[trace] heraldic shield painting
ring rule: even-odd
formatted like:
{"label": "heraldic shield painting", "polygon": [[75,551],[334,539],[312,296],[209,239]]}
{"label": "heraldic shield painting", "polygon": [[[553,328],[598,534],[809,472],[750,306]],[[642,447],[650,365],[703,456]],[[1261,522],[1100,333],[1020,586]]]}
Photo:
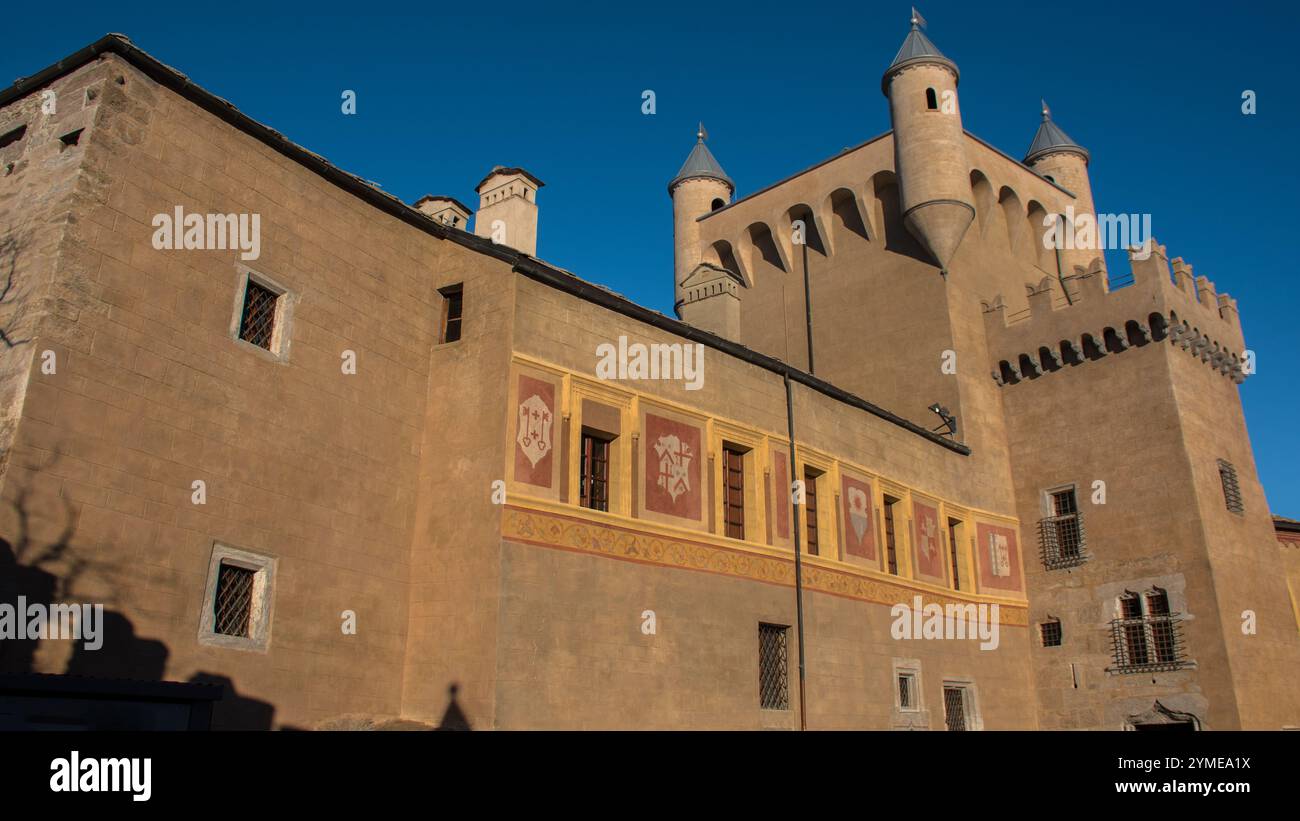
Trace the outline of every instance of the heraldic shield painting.
{"label": "heraldic shield painting", "polygon": [[1020,591],[1022,587],[1016,532],[1012,529],[983,523],[979,523],[977,527],[976,551],[979,565],[981,590],[992,588],[1007,590]]}
{"label": "heraldic shield painting", "polygon": [[858,480],[843,474],[842,479],[842,492],[844,516],[845,551],[848,556],[862,558],[874,563],[876,559],[874,524],[871,484],[864,480]]}
{"label": "heraldic shield painting", "polygon": [[650,511],[697,521],[701,518],[702,501],[701,431],[699,427],[646,413],[644,444],[645,483],[644,488],[645,508]]}
{"label": "heraldic shield painting", "polygon": [[919,574],[932,580],[942,581],[946,580],[945,566],[943,558],[942,539],[937,507],[914,498],[913,503],[913,524],[915,531],[916,568]]}
{"label": "heraldic shield painting", "polygon": [[555,386],[551,383],[520,374],[516,418],[515,453],[514,468],[516,481],[551,489],[553,482],[553,451],[556,438],[555,413]]}

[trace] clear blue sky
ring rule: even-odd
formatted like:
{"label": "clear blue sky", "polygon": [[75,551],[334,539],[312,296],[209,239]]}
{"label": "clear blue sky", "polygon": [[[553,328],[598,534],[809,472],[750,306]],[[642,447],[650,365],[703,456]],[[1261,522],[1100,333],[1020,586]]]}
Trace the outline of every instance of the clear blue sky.
{"label": "clear blue sky", "polygon": [[[542,178],[539,256],[649,306],[671,314],[671,210],[665,187],[692,145],[696,120],[704,119],[717,157],[745,194],[888,129],[888,111],[878,81],[907,32],[908,3],[607,3],[583,5],[495,0],[466,13],[459,4],[225,3],[134,4],[72,1],[56,4],[10,4],[0,78],[29,75],[110,31],[120,32],[248,114],[409,202],[425,193],[446,193],[474,205],[473,185],[495,164],[521,165]],[[1239,300],[1248,344],[1258,354],[1259,372],[1242,387],[1256,458],[1274,512],[1300,518],[1300,437],[1294,427],[1299,385],[1295,270],[1300,14],[1292,4],[923,2],[931,38],[962,68],[962,109],[966,128],[1014,156],[1021,157],[1037,126],[1039,96],[1046,97],[1060,126],[1092,151],[1092,184],[1100,211],[1151,213],[1157,239]],[[344,88],[358,92],[357,116],[339,113]],[[1258,93],[1258,114],[1241,115],[1242,90]],[[657,92],[657,114],[640,113],[644,89]]]}

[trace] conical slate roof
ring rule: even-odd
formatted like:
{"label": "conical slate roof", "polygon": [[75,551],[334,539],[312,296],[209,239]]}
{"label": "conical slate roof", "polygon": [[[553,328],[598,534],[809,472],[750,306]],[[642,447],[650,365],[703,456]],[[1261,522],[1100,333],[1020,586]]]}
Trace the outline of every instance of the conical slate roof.
{"label": "conical slate roof", "polygon": [[668,186],[670,193],[677,184],[687,179],[694,178],[705,178],[718,180],[725,183],[734,191],[735,187],[732,180],[725,172],[705,144],[706,134],[701,124],[697,137],[697,142],[678,173],[670,182]]}
{"label": "conical slate roof", "polygon": [[1089,152],[1081,146],[1076,143],[1051,120],[1050,111],[1044,101],[1042,108],[1042,121],[1024,159],[1024,164],[1032,164],[1035,160],[1048,153],[1065,150],[1073,151],[1082,155],[1086,162],[1090,157]]}
{"label": "conical slate roof", "polygon": [[895,72],[906,66],[925,63],[940,64],[950,68],[959,80],[959,71],[955,62],[945,56],[923,32],[916,17],[913,17],[911,30],[905,39],[896,56],[882,78],[882,90],[888,96],[888,82]]}

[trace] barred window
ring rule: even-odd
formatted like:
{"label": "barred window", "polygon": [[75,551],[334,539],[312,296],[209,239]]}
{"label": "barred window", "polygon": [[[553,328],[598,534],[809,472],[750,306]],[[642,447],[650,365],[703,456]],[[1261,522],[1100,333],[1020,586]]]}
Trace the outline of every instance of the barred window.
{"label": "barred window", "polygon": [[917,690],[916,674],[912,672],[899,672],[897,677],[899,708],[903,710],[919,710],[919,694]]}
{"label": "barred window", "polygon": [[1060,619],[1052,619],[1040,624],[1042,646],[1047,647],[1051,647],[1060,646],[1062,642],[1062,629]]}
{"label": "barred window", "polygon": [[1241,496],[1236,469],[1231,463],[1220,459],[1217,463],[1227,509],[1232,512],[1240,514],[1244,512],[1244,507]]}
{"label": "barred window", "polygon": [[1086,542],[1082,515],[1079,511],[1075,489],[1072,487],[1048,493],[1049,515],[1039,522],[1040,555],[1047,570],[1078,566],[1088,559],[1085,548]]}
{"label": "barred window", "polygon": [[214,600],[214,632],[225,635],[243,637],[249,637],[253,598],[255,571],[250,569],[223,563],[219,567],[216,594]]}
{"label": "barred window", "polygon": [[788,665],[788,626],[759,624],[759,648],[760,652],[759,679],[760,706],[762,709],[789,710]]}
{"label": "barred window", "polygon": [[200,644],[222,648],[264,652],[269,648],[274,596],[274,582],[277,560],[273,557],[215,543],[210,560],[197,638]]}
{"label": "barred window", "polygon": [[444,311],[441,339],[443,343],[455,342],[461,338],[463,306],[463,284],[459,283],[439,289],[439,293],[444,297]]}
{"label": "barred window", "polygon": [[1181,614],[1171,612],[1167,592],[1159,588],[1153,588],[1143,595],[1128,590],[1118,601],[1119,618],[1112,620],[1112,645],[1114,664],[1110,671],[1121,673],[1164,671],[1179,669],[1188,665],[1182,633]]}
{"label": "barred window", "polygon": [[946,729],[950,731],[967,731],[967,691],[965,687],[953,685],[944,685],[944,704]]}
{"label": "barred window", "polygon": [[281,294],[249,277],[246,281],[239,328],[239,338],[254,345],[268,350],[272,349]]}

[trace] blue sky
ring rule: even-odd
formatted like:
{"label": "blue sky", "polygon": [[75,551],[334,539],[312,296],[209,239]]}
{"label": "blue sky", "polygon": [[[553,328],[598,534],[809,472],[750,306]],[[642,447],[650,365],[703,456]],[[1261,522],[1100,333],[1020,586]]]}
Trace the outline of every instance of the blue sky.
{"label": "blue sky", "polygon": [[[697,120],[706,122],[712,149],[743,195],[888,129],[888,111],[878,80],[906,34],[909,6],[902,3],[779,4],[731,3],[580,4],[495,2],[464,11],[453,4],[354,4],[228,3],[110,4],[72,1],[56,5],[16,4],[6,12],[7,46],[0,54],[0,77],[30,75],[109,31],[119,32],[253,117],[409,202],[426,193],[449,194],[474,205],[473,187],[493,164],[524,166],[548,183],[541,193],[540,257],[671,314],[671,210],[665,187],[690,149]],[[1046,97],[1060,126],[1092,152],[1092,185],[1100,211],[1152,213],[1155,237],[1239,300],[1248,346],[1257,352],[1259,372],[1242,389],[1258,466],[1274,512],[1300,518],[1300,437],[1293,426],[1300,389],[1294,319],[1300,306],[1294,276],[1298,64],[1300,13],[1290,4],[1126,3],[1046,4],[923,1],[929,36],[960,65],[964,127],[1014,156],[1021,156],[1037,128],[1039,96]],[[343,89],[357,91],[357,116],[340,114]],[[1240,113],[1245,88],[1258,94],[1258,114]],[[656,115],[640,113],[644,89],[657,93]]]}

